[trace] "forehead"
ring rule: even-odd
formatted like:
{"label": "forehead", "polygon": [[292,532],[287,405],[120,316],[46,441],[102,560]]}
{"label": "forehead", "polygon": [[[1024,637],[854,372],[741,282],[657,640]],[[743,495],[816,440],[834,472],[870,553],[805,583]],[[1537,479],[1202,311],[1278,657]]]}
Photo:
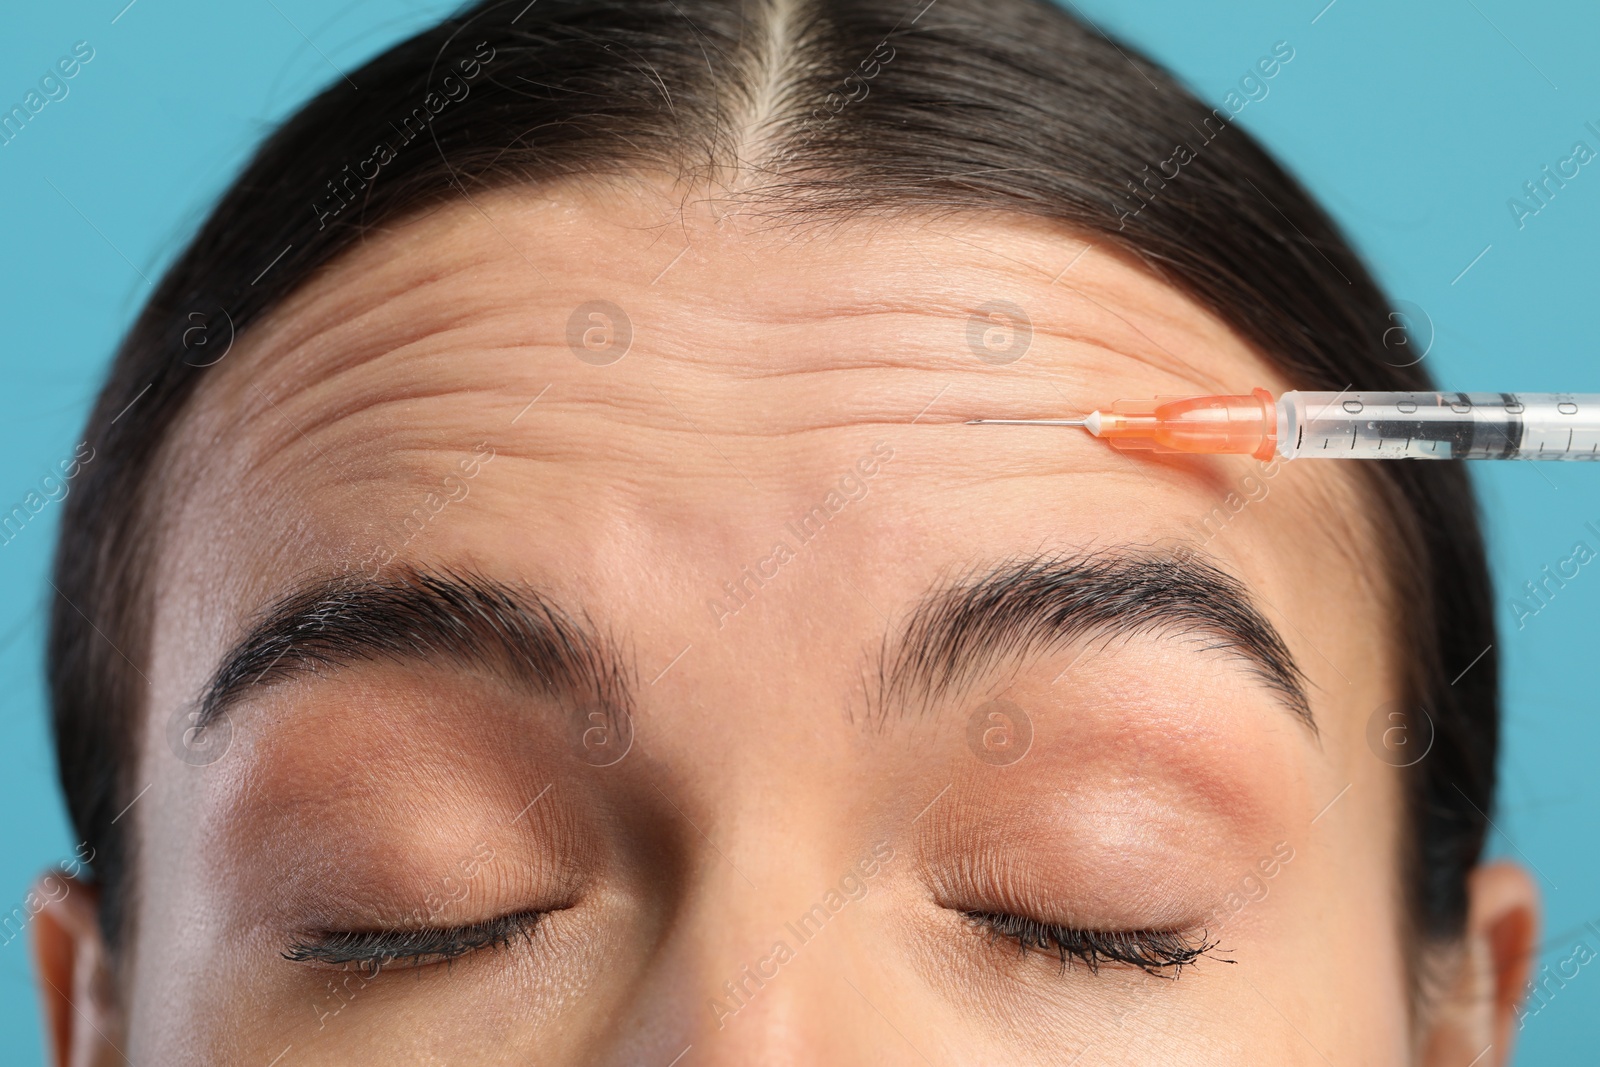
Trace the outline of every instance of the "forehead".
{"label": "forehead", "polygon": [[[375,234],[291,298],[214,369],[170,446],[154,665],[158,707],[189,699],[252,613],[306,573],[377,568],[394,559],[470,568],[543,587],[629,635],[645,680],[690,646],[685,676],[727,676],[764,654],[799,671],[845,662],[939,574],[989,559],[1121,542],[1203,541],[1257,589],[1317,684],[1322,663],[1372,660],[1373,628],[1335,627],[1314,608],[1334,594],[1375,615],[1382,598],[1358,563],[1369,542],[1354,485],[1330,465],[1284,468],[1268,477],[1244,457],[1134,460],[1074,431],[966,426],[969,417],[1073,414],[1120,397],[1289,387],[1273,369],[1213,317],[1104,247],[1037,221],[1000,216],[856,220],[804,228],[736,214],[667,190],[565,187],[481,195]],[[803,664],[791,652],[799,634],[839,655]]]}

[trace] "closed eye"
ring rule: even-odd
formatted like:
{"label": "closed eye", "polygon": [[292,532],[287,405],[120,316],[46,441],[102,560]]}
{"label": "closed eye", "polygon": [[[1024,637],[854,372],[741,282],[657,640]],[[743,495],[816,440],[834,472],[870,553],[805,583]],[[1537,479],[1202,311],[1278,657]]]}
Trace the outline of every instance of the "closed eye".
{"label": "closed eye", "polygon": [[535,926],[547,912],[522,912],[509,914],[474,923],[445,928],[349,930],[324,932],[295,944],[281,954],[287,960],[338,966],[358,964],[374,976],[381,967],[394,963],[422,966],[449,961],[475,951],[508,947],[519,938],[530,938]]}
{"label": "closed eye", "polygon": [[1064,973],[1070,961],[1080,962],[1095,974],[1103,964],[1122,964],[1134,966],[1152,975],[1178,977],[1184,967],[1193,965],[1200,957],[1209,955],[1220,962],[1236,962],[1211,955],[1217,944],[1202,931],[1198,934],[1166,930],[1126,930],[1110,931],[1084,930],[1004,913],[964,910],[959,913],[993,941],[1003,939],[1014,941],[1023,956],[1031,949],[1057,956]]}

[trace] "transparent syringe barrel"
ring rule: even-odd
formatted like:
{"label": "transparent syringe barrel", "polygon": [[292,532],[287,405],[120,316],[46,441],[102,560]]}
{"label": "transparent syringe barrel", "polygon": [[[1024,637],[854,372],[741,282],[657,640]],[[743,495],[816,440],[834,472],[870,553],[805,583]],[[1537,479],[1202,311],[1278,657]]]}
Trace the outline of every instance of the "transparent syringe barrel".
{"label": "transparent syringe barrel", "polygon": [[1522,393],[1291,392],[1282,393],[1278,407],[1278,454],[1283,457],[1465,459],[1600,460],[1600,394]]}

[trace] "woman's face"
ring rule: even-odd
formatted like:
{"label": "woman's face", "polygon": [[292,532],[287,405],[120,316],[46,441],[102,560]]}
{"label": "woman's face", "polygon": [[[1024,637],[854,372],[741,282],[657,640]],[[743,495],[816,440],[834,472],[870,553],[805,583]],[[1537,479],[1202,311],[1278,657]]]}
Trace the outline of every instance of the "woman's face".
{"label": "woman's face", "polygon": [[[1128,456],[1075,430],[965,425],[976,416],[1064,416],[1120,398],[1288,386],[1214,317],[1105,250],[1026,219],[863,220],[797,231],[672,192],[617,186],[483,194],[372,237],[277,311],[212,370],[165,464],[147,723],[131,820],[138,849],[125,1053],[136,1062],[645,1063],[1399,1063],[1411,1050],[1396,856],[1402,823],[1397,770],[1367,739],[1397,690],[1395,626],[1364,497],[1344,468],[1227,458]],[[222,671],[218,724],[187,736],[188,714]],[[289,594],[271,639],[244,639]]]}

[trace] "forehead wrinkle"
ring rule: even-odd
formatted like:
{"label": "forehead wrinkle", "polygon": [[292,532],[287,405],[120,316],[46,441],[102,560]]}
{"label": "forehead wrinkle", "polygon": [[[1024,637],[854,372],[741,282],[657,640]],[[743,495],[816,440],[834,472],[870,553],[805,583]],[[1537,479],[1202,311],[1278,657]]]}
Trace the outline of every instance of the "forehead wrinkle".
{"label": "forehead wrinkle", "polygon": [[[447,399],[482,400],[511,417],[553,379],[558,386],[540,401],[539,420],[525,424],[537,439],[564,421],[574,440],[630,425],[694,443],[702,437],[761,440],[857,427],[954,422],[974,415],[1057,415],[1074,403],[1088,408],[1126,394],[1061,381],[1063,371],[1092,380],[1124,380],[1148,369],[1196,382],[1213,380],[1201,368],[1176,358],[1146,331],[1137,331],[1153,348],[1105,343],[1100,323],[1128,320],[1072,285],[1043,286],[1042,272],[1029,285],[1051,299],[1078,297],[1097,306],[1098,317],[1036,316],[1034,350],[1018,364],[997,368],[970,357],[963,334],[970,308],[945,293],[864,295],[847,285],[811,294],[817,303],[782,307],[734,303],[720,313],[749,332],[736,361],[705,354],[704,300],[661,317],[671,327],[654,338],[638,332],[623,371],[649,370],[633,379],[587,375],[554,336],[507,343],[503,320],[527,318],[527,308],[505,306],[527,265],[498,242],[451,241],[484,228],[467,206],[458,205],[397,228],[354,250],[300,297],[319,310],[298,326],[290,304],[258,344],[287,343],[285,354],[258,368],[245,359],[219,369],[234,373],[234,397],[268,433],[274,452],[310,442],[327,452],[322,434],[358,422],[370,439],[400,450],[455,439],[473,413]],[[1137,317],[1177,318],[1185,331],[1227,330],[1152,277],[1109,256],[1112,282],[1137,288]],[[508,265],[507,286],[464,284],[474,267]],[[858,323],[880,317],[888,340],[863,356]],[[1222,363],[1258,362],[1257,355],[1235,342],[1220,352]],[[529,370],[503,379],[473,373],[519,361]],[[934,411],[924,411],[930,397],[960,376]],[[828,330],[836,319],[845,338],[835,345]],[[447,417],[417,419],[404,405]],[[948,332],[909,337],[923,324]],[[927,270],[903,275],[913,283],[929,282]],[[431,365],[448,366],[447,376],[425,374]],[[773,387],[755,394],[742,389],[753,382]],[[570,450],[546,445],[543,459]],[[1027,455],[1028,444],[1015,437],[1016,455]],[[432,296],[413,300],[412,283]],[[843,237],[822,247],[836,251]],[[546,353],[556,356],[545,374]]]}
{"label": "forehead wrinkle", "polygon": [[[1186,335],[1208,345],[1244,351],[1270,369],[1270,361],[1264,360],[1229,324],[1187,294],[1177,290],[1153,272],[1149,265],[1096,235],[1084,235],[1031,215],[1010,219],[1011,226],[1037,237],[1033,250],[1059,252],[1064,260],[1030,261],[994,249],[948,231],[929,229],[945,238],[1049,279],[1045,293],[1059,288],[1073,294],[1118,321],[1171,360],[1176,367],[1189,367],[1188,362],[1087,291],[1095,287],[1093,270],[1086,276],[1084,266],[1109,268],[1115,281],[1114,302],[1137,306],[1141,316],[1177,334]],[[1084,246],[1067,259],[1060,246],[1064,239],[1081,242]],[[981,217],[966,218],[969,228],[982,221]],[[1007,242],[1008,250],[1018,242]]]}
{"label": "forehead wrinkle", "polygon": [[[391,301],[405,298],[407,315],[390,317],[389,321],[416,318],[418,296],[479,267],[489,267],[494,277],[517,278],[530,270],[528,262],[505,245],[505,236],[481,241],[461,239],[485,228],[476,211],[458,203],[402,224],[346,253],[286,305],[273,328],[284,330],[287,347],[297,348],[304,334],[354,326],[365,332]],[[807,326],[818,320],[886,310],[933,314],[963,320],[971,313],[971,299],[933,290],[908,297],[835,298],[818,305],[799,305],[777,286],[763,303],[741,302],[738,317],[747,325]],[[1045,272],[1006,255],[1006,270],[979,271],[967,264],[936,266],[920,255],[921,262],[891,263],[887,271],[895,283],[931,284],[930,273],[961,272],[962,288],[992,291],[1010,288],[1052,295],[1074,294],[1096,308],[1097,314],[1129,323],[1073,281],[1045,284]],[[1110,273],[1118,299],[1136,295],[1141,315],[1183,320],[1177,324],[1189,334],[1200,328],[1231,336],[1210,314],[1119,255],[1095,255]],[[477,304],[496,308],[501,291],[474,285],[465,299],[455,290],[428,308],[453,323],[482,317]],[[559,226],[540,249],[549,266],[567,268],[561,276],[593,274],[595,257],[583,249],[566,249]],[[868,223],[840,229],[841,237],[821,247],[829,255],[840,242],[846,246],[832,266],[850,266],[863,243],[855,229],[872,235],[882,228]],[[1025,219],[991,218],[984,212],[968,221],[971,226],[1003,221],[1050,247],[1071,234],[1057,228],[1048,232]],[[875,261],[870,278],[876,288],[884,277],[883,259],[921,250],[906,241],[869,243]],[[690,240],[690,258],[748,253],[725,236],[717,241]],[[652,286],[613,277],[605,282],[620,297],[632,290],[644,296]],[[1081,317],[1058,331],[1061,335],[1104,341],[1103,331],[1083,331]],[[536,202],[526,190],[499,192],[519,209]],[[1036,332],[1057,331],[1048,319],[1035,323]],[[803,289],[803,300],[823,296],[812,286]],[[786,255],[797,246],[792,242],[778,250]],[[537,293],[548,294],[550,287],[541,281]],[[974,243],[938,233],[972,248]],[[667,275],[668,289],[682,277],[675,277]],[[1166,349],[1146,334],[1140,334],[1158,348]],[[389,283],[371,293],[375,281]],[[703,314],[707,309],[702,302],[693,312]],[[805,263],[805,243],[797,253]],[[427,255],[405,254],[425,248]],[[606,223],[624,224],[608,216]]]}
{"label": "forehead wrinkle", "polygon": [[475,306],[481,286],[460,284],[462,276],[494,262],[485,255],[463,260],[435,253],[413,256],[393,254],[378,246],[360,246],[346,253],[292,294],[241,341],[241,358],[219,366],[221,382],[209,378],[202,388],[232,385],[230,374],[245,373],[254,368],[240,365],[268,361],[266,369],[285,371],[312,384],[387,353],[425,339],[482,323],[482,309]]}
{"label": "forehead wrinkle", "polygon": [[[599,417],[591,432],[603,433],[620,424],[673,436],[696,438],[702,430],[720,438],[770,439],[837,429],[960,421],[993,408],[997,401],[971,397],[964,388],[949,391],[946,404],[958,412],[925,412],[930,386],[921,381],[930,368],[909,364],[904,353],[872,365],[822,366],[730,378],[719,373],[660,377],[659,384],[620,383],[617,389],[559,381],[559,388],[540,400],[540,423]],[[273,455],[306,442],[323,453],[338,446],[321,439],[328,432],[343,446],[352,439],[338,431],[343,426],[367,445],[403,446],[405,442],[460,444],[464,434],[513,441],[522,435],[509,433],[510,419],[541,391],[538,372],[521,379],[467,380],[465,367],[445,376],[431,373],[426,364],[452,360],[452,353],[419,350],[415,346],[378,355],[358,366],[347,366],[318,383],[297,382],[289,393],[272,397],[252,389],[227,421],[232,427],[254,427],[261,438],[259,453],[249,465],[253,471]],[[1020,379],[1047,381],[1054,377],[1048,369],[1030,368]],[[952,372],[982,381],[981,372],[960,368]],[[1108,363],[1117,353],[1099,349],[1093,355]],[[809,383],[808,395],[795,393],[795,383]],[[529,346],[505,346],[502,351],[529,352]],[[753,395],[746,387],[754,384],[770,386]],[[541,437],[537,422],[522,429]],[[870,371],[882,372],[857,382],[857,375]],[[1052,389],[1053,409],[1063,401]],[[571,432],[580,437],[586,429],[581,423]],[[495,349],[477,349],[476,355],[490,355]]]}
{"label": "forehead wrinkle", "polygon": [[[1245,384],[1235,380],[1231,386],[1222,379],[1167,349],[1124,315],[1094,299],[1076,287],[1065,285],[1066,289],[1082,297],[1122,323],[1159,352],[1159,356],[1149,352],[1134,353],[1124,346],[1120,351],[1153,369],[1187,379],[1217,391],[1232,389],[1244,392]],[[1258,365],[1260,375],[1275,382],[1282,381],[1281,376],[1254,353],[1249,352],[1250,359]],[[1187,323],[1178,327],[1186,334],[1191,332]]]}
{"label": "forehead wrinkle", "polygon": [[[899,374],[840,389],[830,384],[868,370],[923,374],[900,366],[803,369],[792,374],[768,373],[762,380],[776,385],[809,380],[818,384],[815,402],[797,401],[792,388],[769,393],[758,403],[745,393],[734,406],[717,397],[707,405],[705,384],[662,378],[661,394],[650,388],[609,391],[562,389],[542,398],[537,418],[512,433],[484,433],[489,420],[474,417],[498,410],[506,423],[539,389],[519,393],[497,383],[421,383],[421,377],[388,372],[388,362],[416,353],[398,349],[363,363],[371,388],[343,389],[352,367],[317,390],[303,388],[295,395],[327,397],[308,415],[303,405],[255,403],[246,420],[264,427],[263,443],[241,459],[246,479],[268,473],[276,457],[293,464],[293,451],[309,444],[345,478],[388,479],[401,469],[417,475],[437,467],[440,455],[466,450],[491,435],[500,454],[553,465],[594,459],[595,438],[604,436],[610,452],[655,461],[663,439],[684,442],[690,447],[678,454],[681,478],[736,477],[702,441],[702,432],[724,441],[789,441],[782,454],[812,446],[818,434],[922,423],[919,433],[1005,408],[1008,414],[1057,414],[1067,401],[1053,388],[1022,412],[1014,412],[1015,401],[970,396],[962,387],[945,393],[941,411],[924,411],[936,388],[898,385]],[[1172,463],[1129,458],[1082,437],[980,437],[982,429],[947,430],[952,448],[984,459],[979,465],[952,463],[945,472],[970,484],[998,484],[1069,473],[1094,473],[1202,485],[1222,496],[1240,480],[1238,466],[1190,457],[1183,471],[1170,470]],[[740,460],[738,469],[761,483],[779,484],[785,474]],[[616,437],[618,425],[651,430],[652,438]],[[436,416],[417,418],[404,407],[421,404]],[[1123,355],[1106,349],[1096,351],[1105,363]],[[806,412],[804,419],[792,418],[794,408]]]}
{"label": "forehead wrinkle", "polygon": [[[547,373],[544,344],[469,345],[472,355],[488,362],[465,363],[453,343],[437,349],[441,336],[431,336],[404,347],[343,364],[317,380],[302,378],[286,393],[268,396],[256,385],[243,407],[245,423],[265,420],[270,450],[280,449],[348,421],[390,418],[379,413],[397,407],[407,417],[394,421],[394,433],[453,437],[452,433],[404,409],[454,397],[477,398],[483,415],[498,410],[506,423],[549,383],[559,388],[541,399],[541,422],[585,413],[601,416],[605,422],[676,435],[763,438],[845,428],[962,421],[1003,407],[1012,414],[1018,399],[996,391],[1034,383],[1052,386],[1027,403],[1027,413],[1059,413],[1073,402],[1091,404],[1104,399],[1084,394],[1076,374],[1128,373],[1130,367],[1150,365],[1143,356],[1073,339],[1074,359],[1047,366],[1039,360],[1001,374],[975,361],[951,366],[944,349],[928,341],[911,340],[880,357],[833,360],[817,353],[808,364],[763,368],[759,365],[670,368],[685,361],[671,358],[668,368],[645,374],[646,381],[565,379],[559,360]],[[927,412],[928,375],[937,372],[942,390],[956,377],[979,387],[976,393],[965,387],[948,390],[942,412]],[[517,376],[490,373],[468,381],[471,367],[493,368],[497,353],[519,360],[530,369]],[[1059,388],[1063,369],[1073,374],[1070,397]],[[484,427],[505,431],[498,418]],[[748,385],[772,386],[752,395]],[[447,365],[446,374],[433,373],[433,365]]]}
{"label": "forehead wrinkle", "polygon": [[[282,309],[255,347],[281,350],[270,366],[235,387],[247,410],[264,406],[283,421],[274,438],[284,446],[338,421],[388,403],[467,393],[469,388],[414,390],[394,395],[404,376],[387,375],[382,397],[339,394],[347,374],[420,349],[473,347],[480,356],[499,351],[552,349],[564,358],[556,337],[537,337],[518,345],[495,344],[496,319],[519,317],[520,308],[506,308],[507,286],[461,284],[475,268],[509,266],[514,275],[528,268],[495,243],[452,240],[482,227],[474,214],[457,204],[396,228],[350,253]],[[1003,376],[976,360],[951,361],[951,353],[964,356],[962,331],[972,302],[931,293],[866,299],[833,297],[813,305],[775,308],[749,303],[718,311],[739,330],[763,329],[766,336],[746,339],[763,358],[730,360],[717,347],[692,343],[704,330],[704,306],[672,311],[658,321],[668,326],[646,353],[685,368],[712,368],[731,381],[817,381],[825,388],[839,371],[880,369],[931,370],[1007,382],[1037,380],[1053,387],[1040,395],[1045,412],[1059,411],[1064,398],[1052,367],[1035,358],[1005,369]],[[1098,323],[1056,313],[1034,323],[1036,337],[1077,346],[1071,368],[1085,355],[1102,365],[1123,364],[1118,370],[1146,367],[1201,383],[1215,381],[1198,367],[1178,358],[1123,316],[1071,284],[1041,291],[1053,300],[1072,293],[1135,332],[1162,354],[1106,342]],[[808,346],[791,350],[761,342],[841,322],[884,316],[891,343],[864,357],[860,343]],[[902,422],[923,405],[918,389],[866,391],[853,384],[834,393],[871,398],[857,415],[787,429],[822,429],[871,421]],[[1207,315],[1148,276],[1118,262],[1116,278],[1160,291],[1166,302],[1138,300],[1140,316],[1180,314],[1184,330],[1212,324]],[[653,412],[656,429],[670,430],[679,413],[661,411],[654,389],[637,394],[616,390],[597,397],[608,416]],[[893,336],[908,322],[950,327],[949,338]],[[331,396],[316,415],[302,416],[290,399]],[[427,246],[428,256],[394,255],[391,246],[404,250]],[[836,410],[841,398],[830,394],[818,408]],[[904,280],[926,283],[928,272],[912,270]],[[740,429],[719,418],[712,432]],[[251,362],[248,352],[223,374]],[[993,404],[973,407],[972,414],[988,413]],[[527,403],[507,390],[506,403]],[[785,397],[782,409],[794,410],[793,397]],[[1023,261],[1005,256],[1014,269]]]}

